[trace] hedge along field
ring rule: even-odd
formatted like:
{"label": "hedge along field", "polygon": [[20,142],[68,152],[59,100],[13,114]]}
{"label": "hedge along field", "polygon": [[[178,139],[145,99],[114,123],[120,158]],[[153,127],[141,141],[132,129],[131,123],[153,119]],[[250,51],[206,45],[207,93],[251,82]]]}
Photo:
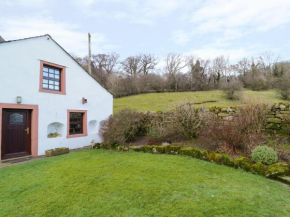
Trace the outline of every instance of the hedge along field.
{"label": "hedge along field", "polygon": [[160,155],[132,152],[121,152],[97,150],[78,152],[12,167],[0,169],[0,216],[194,216],[198,217],[227,216],[245,217],[250,216],[260,217],[289,216],[290,210],[290,204],[289,189],[277,182],[239,170],[199,160],[186,156]]}
{"label": "hedge along field", "polygon": [[234,101],[227,99],[222,91],[209,91],[187,92],[165,93],[160,93],[146,94],[133,96],[114,99],[114,113],[126,108],[135,109],[139,111],[159,111],[157,110],[165,111],[173,109],[178,103],[187,101],[195,103],[201,103],[207,101],[217,101],[215,102],[210,102],[202,104],[196,105],[198,107],[203,106],[208,107],[217,106],[222,107],[226,107],[244,105],[250,102],[259,102],[267,104],[267,103],[284,102],[286,103],[277,92],[273,90],[267,91],[257,91],[245,90],[243,93],[243,99]]}

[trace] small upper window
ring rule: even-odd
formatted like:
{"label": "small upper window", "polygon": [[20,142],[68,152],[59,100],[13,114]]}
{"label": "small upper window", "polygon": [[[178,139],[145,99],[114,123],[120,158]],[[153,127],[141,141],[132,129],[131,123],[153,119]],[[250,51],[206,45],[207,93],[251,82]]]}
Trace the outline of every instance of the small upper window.
{"label": "small upper window", "polygon": [[60,69],[51,67],[44,65],[43,68],[43,89],[51,90],[56,91],[60,91],[61,89],[61,76],[60,78],[61,71]]}
{"label": "small upper window", "polygon": [[63,66],[43,61],[40,61],[40,88],[40,92],[52,93],[65,95],[66,93],[65,82],[66,77],[65,74],[66,68]]}

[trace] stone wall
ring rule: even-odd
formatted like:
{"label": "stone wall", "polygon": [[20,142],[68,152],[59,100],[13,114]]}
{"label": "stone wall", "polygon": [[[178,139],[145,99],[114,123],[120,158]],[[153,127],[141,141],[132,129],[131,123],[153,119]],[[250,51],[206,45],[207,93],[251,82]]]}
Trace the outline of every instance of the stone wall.
{"label": "stone wall", "polygon": [[[285,121],[286,117],[290,119],[290,104],[286,103],[274,103],[276,104],[267,105],[270,110],[269,114],[266,117],[264,124],[264,129],[269,131],[276,132],[276,131],[289,130],[289,126],[286,125]],[[226,108],[216,107],[212,107],[208,110],[215,114],[219,117],[224,120],[230,121],[234,119],[238,115],[238,111],[237,107],[230,107]]]}

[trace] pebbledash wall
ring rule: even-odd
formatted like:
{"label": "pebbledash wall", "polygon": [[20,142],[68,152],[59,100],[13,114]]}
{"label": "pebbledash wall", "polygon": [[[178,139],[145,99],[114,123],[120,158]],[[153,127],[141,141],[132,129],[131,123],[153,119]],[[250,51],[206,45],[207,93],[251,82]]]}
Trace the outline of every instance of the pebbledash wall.
{"label": "pebbledash wall", "polygon": [[[113,96],[102,87],[59,46],[48,34],[44,36],[9,42],[0,43],[0,104],[16,104],[16,96],[22,96],[22,102],[19,106],[31,105],[38,106],[38,133],[32,139],[37,140],[38,146],[35,150],[38,150],[32,155],[41,155],[45,154],[45,150],[60,147],[67,147],[71,149],[78,148],[89,145],[93,142],[101,142],[98,132],[100,122],[108,118],[113,113]],[[56,94],[40,92],[40,61],[44,61],[63,66],[66,68],[66,89],[65,94]],[[87,134],[81,137],[71,138],[67,138],[68,120],[68,110],[82,110],[87,112]],[[61,137],[53,138],[48,138],[48,134],[57,131],[61,134]],[[82,102],[84,96],[89,102],[84,105]]]}

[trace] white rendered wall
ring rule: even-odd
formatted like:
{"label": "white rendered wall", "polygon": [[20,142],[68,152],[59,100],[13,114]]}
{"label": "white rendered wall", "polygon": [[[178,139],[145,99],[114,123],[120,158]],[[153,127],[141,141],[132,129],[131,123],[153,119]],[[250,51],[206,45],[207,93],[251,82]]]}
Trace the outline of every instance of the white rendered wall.
{"label": "white rendered wall", "polygon": [[[45,150],[60,147],[67,147],[72,149],[90,145],[92,139],[96,142],[100,142],[101,140],[97,133],[101,121],[106,119],[113,113],[113,97],[60,48],[57,44],[47,36],[7,43],[0,43],[0,103],[10,103],[15,104],[17,95],[22,97],[22,104],[39,105],[38,154],[43,155]],[[40,60],[42,60],[67,67],[66,70],[66,95],[55,94],[39,92]],[[67,109],[72,110],[87,110],[88,136],[84,137],[72,138],[67,139]],[[54,123],[55,121],[64,125],[62,137],[52,138],[47,138],[48,128],[49,124]],[[87,104],[82,104],[83,97],[89,100]],[[90,126],[98,128],[90,130]]]}

